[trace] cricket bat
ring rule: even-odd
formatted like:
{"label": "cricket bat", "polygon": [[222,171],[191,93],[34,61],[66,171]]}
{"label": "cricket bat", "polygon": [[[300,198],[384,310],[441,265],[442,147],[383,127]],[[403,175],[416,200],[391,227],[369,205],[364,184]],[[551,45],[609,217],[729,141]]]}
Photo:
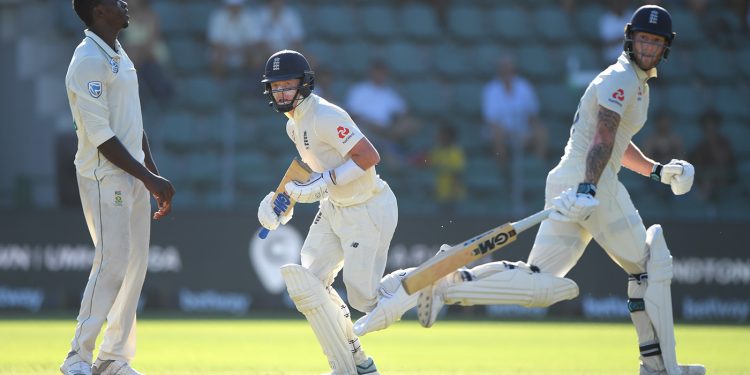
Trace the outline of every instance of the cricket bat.
{"label": "cricket bat", "polygon": [[502,225],[478,235],[454,246],[445,252],[437,255],[424,263],[411,272],[401,281],[406,292],[411,295],[432,284],[441,278],[461,267],[492,253],[513,242],[521,232],[538,224],[549,216],[553,209],[546,209],[519,221]]}
{"label": "cricket bat", "polygon": [[[285,191],[285,185],[289,182],[294,180],[295,181],[303,182],[308,180],[313,172],[308,165],[307,165],[297,157],[295,157],[288,168],[278,186],[272,199],[274,212],[280,216],[287,214],[292,209],[296,202],[289,197]],[[262,228],[258,235],[260,239],[265,239],[270,231],[266,228]]]}

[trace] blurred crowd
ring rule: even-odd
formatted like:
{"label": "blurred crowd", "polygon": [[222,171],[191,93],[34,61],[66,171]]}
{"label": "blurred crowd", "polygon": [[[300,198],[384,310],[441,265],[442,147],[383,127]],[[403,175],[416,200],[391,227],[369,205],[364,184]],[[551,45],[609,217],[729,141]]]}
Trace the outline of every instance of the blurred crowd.
{"label": "blurred crowd", "polygon": [[[699,199],[709,205],[719,203],[728,187],[749,199],[738,168],[750,162],[750,154],[743,146],[739,156],[735,146],[750,139],[735,139],[724,130],[750,126],[743,114],[732,117],[728,126],[721,109],[711,105],[700,106],[698,113],[672,111],[668,94],[684,85],[676,80],[684,73],[683,38],[695,57],[703,49],[750,50],[750,13],[747,0],[716,2],[705,0],[665,1],[531,1],[534,12],[560,18],[574,29],[584,28],[594,33],[579,44],[571,30],[551,30],[566,39],[556,43],[553,34],[544,41],[596,52],[568,55],[566,61],[530,61],[523,44],[508,48],[502,39],[483,44],[497,47],[476,64],[488,66],[481,75],[461,66],[451,68],[448,61],[433,62],[441,71],[419,72],[431,80],[420,86],[420,79],[408,79],[410,51],[402,58],[387,54],[399,50],[397,46],[375,54],[367,45],[359,50],[356,42],[346,44],[355,55],[341,65],[334,60],[340,53],[328,53],[338,45],[328,23],[339,21],[344,29],[353,20],[312,20],[311,10],[316,8],[315,16],[329,10],[334,16],[341,7],[317,0],[312,2],[224,0],[220,2],[190,0],[206,25],[202,38],[180,38],[168,36],[163,29],[178,30],[193,18],[166,19],[163,0],[129,0],[131,26],[120,37],[138,70],[148,128],[164,127],[157,137],[157,152],[168,153],[176,129],[166,123],[164,113],[191,113],[213,102],[232,103],[238,124],[228,137],[252,137],[260,140],[279,129],[285,118],[273,115],[265,103],[259,82],[267,56],[280,49],[296,49],[307,55],[316,73],[316,93],[345,108],[373,142],[382,155],[381,172],[394,181],[397,197],[424,194],[423,187],[433,190],[429,204],[441,212],[455,212],[472,205],[470,197],[500,190],[507,193],[507,212],[527,212],[529,205],[538,205],[546,171],[560,158],[569,125],[563,118],[573,119],[576,101],[584,89],[574,77],[576,73],[595,74],[613,62],[622,51],[623,27],[637,7],[645,3],[659,4],[673,12],[677,34],[673,54],[675,60],[659,66],[660,76],[651,92],[663,91],[653,101],[643,136],[636,139],[646,154],[663,163],[685,157],[695,164]],[[471,33],[472,25],[464,23],[466,30],[455,31],[460,12],[446,0],[396,0],[362,5],[387,14],[406,8],[431,11],[438,34],[451,33],[460,45],[462,32]],[[270,147],[271,141],[248,141],[251,151],[236,145],[219,151],[219,170],[247,171],[223,164],[255,159],[242,153]],[[500,17],[518,7],[512,4],[490,5],[484,3],[476,6]],[[272,188],[279,172],[269,167],[267,180],[253,181],[260,191]],[[78,205],[65,186],[71,182],[60,178],[61,205]],[[433,83],[447,83],[454,97],[452,103],[441,100],[442,92],[430,89]],[[716,87],[708,74],[693,77],[690,88]],[[378,27],[390,27],[383,21],[371,27],[368,37],[380,46]],[[559,65],[548,73],[535,74],[534,64]],[[719,61],[694,61],[690,64],[709,64],[708,69],[723,69]],[[194,55],[172,54],[187,44]],[[441,44],[432,40],[431,44],[437,57]],[[224,127],[214,123],[208,131],[217,132]],[[177,159],[162,168],[180,166]],[[192,101],[181,96],[202,94]],[[432,182],[427,186],[412,175]],[[584,19],[589,13],[599,16],[595,19]],[[688,75],[700,68],[690,65]],[[745,93],[748,80],[740,82]],[[659,191],[664,200],[674,199]],[[184,1],[170,0],[175,7]],[[566,99],[555,100],[561,91]]]}

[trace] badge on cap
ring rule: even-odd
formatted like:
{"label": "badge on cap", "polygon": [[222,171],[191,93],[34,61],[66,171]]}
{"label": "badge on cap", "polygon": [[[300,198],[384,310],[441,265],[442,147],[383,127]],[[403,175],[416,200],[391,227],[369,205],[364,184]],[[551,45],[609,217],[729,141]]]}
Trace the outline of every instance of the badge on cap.
{"label": "badge on cap", "polygon": [[102,83],[98,81],[92,81],[88,83],[88,89],[91,96],[95,98],[99,98],[101,96],[102,92]]}

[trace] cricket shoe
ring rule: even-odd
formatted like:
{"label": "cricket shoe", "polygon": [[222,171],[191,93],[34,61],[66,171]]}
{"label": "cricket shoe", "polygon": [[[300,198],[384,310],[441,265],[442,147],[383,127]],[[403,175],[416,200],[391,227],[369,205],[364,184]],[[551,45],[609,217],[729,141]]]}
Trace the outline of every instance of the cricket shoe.
{"label": "cricket shoe", "polygon": [[121,360],[97,360],[93,367],[92,375],[143,375],[135,370],[125,361]]}
{"label": "cricket shoe", "polygon": [[[705,375],[706,371],[704,365],[692,364],[690,365],[679,365],[683,375]],[[640,368],[639,375],[668,375],[667,370],[653,370],[649,369],[642,364],[641,363]]]}
{"label": "cricket shoe", "polygon": [[382,279],[379,291],[380,297],[376,306],[373,310],[362,317],[355,322],[353,328],[354,333],[358,336],[363,336],[371,332],[385,329],[397,321],[399,321],[403,315],[417,304],[417,294],[408,295],[401,284],[401,280],[414,268],[405,270],[399,270],[387,275]]}
{"label": "cricket shoe", "polygon": [[[374,360],[369,356],[365,361],[361,363],[356,365],[356,369],[357,373],[351,375],[380,375],[375,365]],[[323,374],[326,375],[338,375],[334,372],[329,374]]]}
{"label": "cricket shoe", "polygon": [[91,365],[87,362],[80,358],[77,353],[71,352],[72,355],[69,355],[59,368],[61,372],[66,375],[91,375],[92,373]]}
{"label": "cricket shoe", "polygon": [[[420,291],[417,301],[417,309],[418,319],[421,325],[426,328],[430,328],[436,320],[445,302],[444,297],[446,289],[450,286],[463,281],[471,281],[473,278],[472,272],[464,267],[450,273],[434,283]],[[443,244],[437,253],[436,256],[450,249],[451,245]]]}

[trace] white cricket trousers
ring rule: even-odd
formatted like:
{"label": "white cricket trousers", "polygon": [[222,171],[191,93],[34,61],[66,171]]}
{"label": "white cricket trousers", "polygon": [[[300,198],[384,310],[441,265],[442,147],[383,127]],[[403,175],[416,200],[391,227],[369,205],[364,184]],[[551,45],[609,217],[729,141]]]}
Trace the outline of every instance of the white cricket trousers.
{"label": "white cricket trousers", "polygon": [[[579,260],[592,237],[618,265],[629,274],[639,274],[645,272],[645,266],[648,256],[646,245],[646,229],[626,189],[615,177],[606,179],[602,177],[595,197],[601,202],[588,219],[581,223],[556,221],[551,219],[543,221],[539,229],[527,263],[539,267],[541,271],[564,277]],[[575,188],[581,179],[575,172],[571,173],[557,168],[548,175],[545,194],[545,208],[551,208],[551,200],[569,187]]]}
{"label": "white cricket trousers", "polygon": [[121,173],[94,180],[78,175],[79,190],[86,222],[95,247],[95,253],[92,268],[83,295],[75,332],[71,347],[83,359],[91,363],[96,340],[106,320],[107,325],[98,355],[101,360],[132,360],[135,355],[136,332],[135,325],[137,305],[147,270],[150,230],[150,195],[142,182],[129,174]]}
{"label": "white cricket trousers", "polygon": [[386,183],[384,188],[369,200],[361,204],[344,207],[335,206],[327,199],[321,200],[319,210],[315,217],[301,251],[301,265],[312,272],[326,286],[331,285],[335,277],[343,266],[343,280],[346,287],[348,301],[350,306],[362,312],[368,312],[375,308],[378,298],[378,289],[386,266],[388,250],[398,221],[398,211],[396,197]]}

